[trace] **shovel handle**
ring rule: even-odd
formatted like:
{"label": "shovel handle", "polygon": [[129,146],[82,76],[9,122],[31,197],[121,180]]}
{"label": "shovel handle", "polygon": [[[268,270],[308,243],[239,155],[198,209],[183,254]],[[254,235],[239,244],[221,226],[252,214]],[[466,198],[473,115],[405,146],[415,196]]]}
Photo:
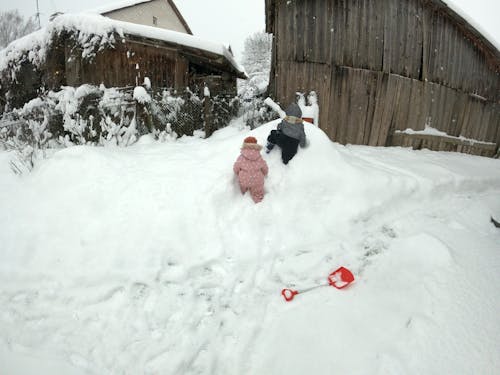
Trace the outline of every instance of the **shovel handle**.
{"label": "shovel handle", "polygon": [[283,289],[281,292],[281,293],[286,301],[288,302],[292,301],[295,296],[295,295],[299,294],[299,292],[295,290],[289,289]]}

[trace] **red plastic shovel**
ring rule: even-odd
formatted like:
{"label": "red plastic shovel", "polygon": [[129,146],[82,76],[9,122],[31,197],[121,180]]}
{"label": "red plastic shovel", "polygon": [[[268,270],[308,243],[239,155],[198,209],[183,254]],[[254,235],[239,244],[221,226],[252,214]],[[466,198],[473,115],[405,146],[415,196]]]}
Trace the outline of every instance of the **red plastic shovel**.
{"label": "red plastic shovel", "polygon": [[320,287],[328,286],[332,286],[338,289],[344,288],[355,280],[354,276],[351,271],[344,267],[341,267],[329,274],[328,279],[328,284],[323,284],[309,288],[299,291],[286,288],[281,291],[281,293],[287,302],[292,301],[297,294],[301,294]]}

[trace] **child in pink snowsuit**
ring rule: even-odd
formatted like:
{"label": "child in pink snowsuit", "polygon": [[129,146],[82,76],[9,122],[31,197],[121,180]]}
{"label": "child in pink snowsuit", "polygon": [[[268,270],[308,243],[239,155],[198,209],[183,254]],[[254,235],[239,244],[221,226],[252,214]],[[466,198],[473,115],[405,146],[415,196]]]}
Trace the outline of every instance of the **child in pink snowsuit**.
{"label": "child in pink snowsuit", "polygon": [[264,194],[264,178],[268,173],[268,168],[267,164],[261,156],[260,151],[262,147],[257,142],[256,138],[252,137],[246,137],[242,146],[240,155],[234,164],[233,168],[234,172],[238,177],[240,188],[243,195],[248,189],[255,203],[262,201]]}

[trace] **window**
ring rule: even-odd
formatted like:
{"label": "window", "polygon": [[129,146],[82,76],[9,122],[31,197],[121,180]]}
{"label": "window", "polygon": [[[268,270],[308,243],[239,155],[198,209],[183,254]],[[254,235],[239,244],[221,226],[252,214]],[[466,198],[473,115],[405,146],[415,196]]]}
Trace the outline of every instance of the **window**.
{"label": "window", "polygon": [[157,26],[158,22],[158,18],[154,16],[153,17],[153,25],[156,26]]}

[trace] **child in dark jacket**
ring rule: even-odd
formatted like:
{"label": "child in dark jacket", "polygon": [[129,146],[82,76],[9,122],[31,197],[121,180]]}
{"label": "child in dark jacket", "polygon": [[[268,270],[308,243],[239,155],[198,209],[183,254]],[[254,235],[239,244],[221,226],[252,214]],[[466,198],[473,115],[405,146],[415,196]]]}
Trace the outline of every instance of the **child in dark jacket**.
{"label": "child in dark jacket", "polygon": [[238,176],[239,184],[243,195],[248,189],[255,203],[262,201],[264,194],[264,179],[268,172],[268,168],[267,164],[262,157],[260,153],[262,146],[259,145],[255,137],[246,137],[241,149],[241,153],[236,162],[234,163],[233,168],[234,173]]}
{"label": "child in dark jacket", "polygon": [[302,147],[306,147],[306,137],[302,120],[302,112],[300,108],[296,103],[291,103],[285,111],[286,117],[278,125],[276,130],[272,130],[267,139],[268,142],[266,148],[266,152],[268,153],[277,145],[281,148],[282,154],[282,160],[285,165],[294,157],[298,150],[298,146]]}

